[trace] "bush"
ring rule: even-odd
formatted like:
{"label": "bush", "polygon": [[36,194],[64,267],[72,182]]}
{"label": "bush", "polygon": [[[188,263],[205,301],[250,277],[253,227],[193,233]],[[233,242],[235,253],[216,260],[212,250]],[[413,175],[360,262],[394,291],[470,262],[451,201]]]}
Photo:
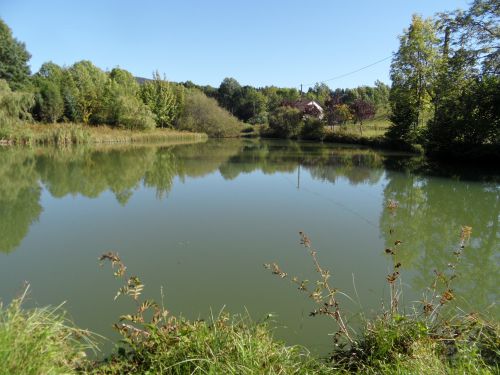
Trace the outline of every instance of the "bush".
{"label": "bush", "polygon": [[200,91],[195,89],[191,89],[186,92],[184,108],[178,126],[179,129],[197,132],[204,132],[210,137],[222,138],[225,137],[236,137],[240,134],[243,124],[228,112],[219,106],[216,100],[208,97]]}
{"label": "bush", "polygon": [[298,109],[289,107],[280,107],[274,112],[273,112],[269,119],[269,127],[273,135],[277,137],[284,138],[297,138],[301,133],[303,125],[302,114]]}
{"label": "bush", "polygon": [[301,138],[308,140],[318,140],[322,141],[325,137],[326,133],[323,122],[319,118],[309,117],[304,121],[304,125],[301,132]]}

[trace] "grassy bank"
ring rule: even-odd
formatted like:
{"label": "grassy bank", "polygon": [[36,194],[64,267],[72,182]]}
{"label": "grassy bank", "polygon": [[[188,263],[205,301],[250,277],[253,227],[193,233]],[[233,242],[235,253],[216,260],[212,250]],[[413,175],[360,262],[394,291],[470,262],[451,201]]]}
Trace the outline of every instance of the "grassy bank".
{"label": "grassy bank", "polygon": [[198,141],[207,139],[207,134],[158,128],[151,130],[128,130],[103,126],[88,126],[77,124],[23,124],[4,128],[0,134],[0,144],[43,145],[97,144],[118,143],[162,142],[175,141]]}
{"label": "grassy bank", "polygon": [[84,353],[96,348],[91,335],[68,322],[60,308],[22,309],[19,298],[6,307],[0,307],[0,374],[224,374],[460,374],[498,374],[500,355],[499,327],[472,315],[456,318],[444,324],[428,325],[415,316],[380,317],[369,321],[351,346],[337,346],[328,358],[319,358],[312,355],[303,347],[287,345],[273,338],[272,329],[265,323],[255,323],[248,318],[234,317],[224,314],[207,320],[191,321],[169,316],[160,322],[138,324],[116,323],[124,339],[114,353],[101,360],[89,360]]}

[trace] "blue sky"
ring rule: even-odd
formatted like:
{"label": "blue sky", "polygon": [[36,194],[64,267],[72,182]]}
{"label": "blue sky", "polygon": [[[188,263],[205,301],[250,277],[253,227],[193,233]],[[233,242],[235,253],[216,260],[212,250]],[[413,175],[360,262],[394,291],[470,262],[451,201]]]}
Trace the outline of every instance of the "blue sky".
{"label": "blue sky", "polygon": [[[36,72],[42,63],[50,60],[61,65],[68,65],[86,58],[104,70],[119,66],[130,71],[137,76],[149,77],[156,68],[171,81],[191,80],[196,83],[218,86],[224,77],[234,77],[242,84],[257,86],[271,85],[296,87],[342,75],[390,56],[398,47],[398,37],[409,23],[414,12],[428,17],[437,12],[459,8],[466,9],[470,0],[330,0],[307,1],[287,0],[255,0],[251,1],[211,0],[154,1],[150,0],[92,0],[80,1],[0,0],[0,16],[11,28],[16,38],[25,42],[32,56],[31,65],[32,71]],[[371,67],[343,78],[325,82],[331,87],[353,87],[364,84],[371,85],[377,79],[389,83],[389,59]]]}

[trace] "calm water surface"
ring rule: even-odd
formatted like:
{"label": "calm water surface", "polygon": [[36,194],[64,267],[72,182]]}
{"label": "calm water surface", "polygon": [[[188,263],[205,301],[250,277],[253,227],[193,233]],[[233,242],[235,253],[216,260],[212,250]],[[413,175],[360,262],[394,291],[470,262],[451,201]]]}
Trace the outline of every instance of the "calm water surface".
{"label": "calm water surface", "polygon": [[[164,304],[171,312],[193,318],[205,318],[224,309],[232,314],[248,311],[255,320],[265,319],[272,312],[277,336],[291,344],[304,344],[316,351],[327,353],[334,325],[325,318],[307,316],[314,306],[295,286],[264,269],[263,263],[277,262],[284,271],[314,281],[312,261],[299,243],[298,231],[303,230],[309,235],[323,265],[331,270],[334,285],[353,298],[340,301],[354,316],[361,311],[368,315],[388,302],[387,276],[392,263],[383,251],[397,239],[404,241],[398,254],[405,291],[402,305],[409,309],[431,283],[434,270],[445,270],[458,244],[461,224],[473,227],[471,240],[457,269],[459,277],[453,286],[456,297],[452,308],[486,312],[498,319],[499,249],[500,183],[494,171],[483,175],[467,169],[448,170],[446,175],[414,158],[352,147],[276,141],[239,140],[172,146],[142,146],[111,148],[40,149],[0,149],[0,299],[7,302],[22,289],[26,280],[32,285],[28,306],[66,303],[65,307],[77,325],[115,339],[111,326],[121,314],[130,313],[133,306],[128,300],[112,301],[120,282],[114,279],[108,267],[99,268],[97,257],[110,249],[118,252],[132,273],[144,279],[146,296],[160,299],[163,290]],[[384,207],[389,199],[397,200],[400,206],[394,215]]]}

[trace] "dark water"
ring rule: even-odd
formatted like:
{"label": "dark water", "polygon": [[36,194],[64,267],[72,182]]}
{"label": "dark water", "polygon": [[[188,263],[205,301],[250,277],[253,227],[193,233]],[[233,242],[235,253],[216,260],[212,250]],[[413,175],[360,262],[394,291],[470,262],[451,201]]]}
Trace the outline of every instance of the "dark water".
{"label": "dark water", "polygon": [[[499,245],[500,183],[495,171],[485,173],[465,168],[446,168],[446,173],[408,156],[343,146],[288,142],[243,140],[172,146],[145,146],[110,148],[42,149],[0,149],[0,298],[7,302],[21,290],[25,280],[32,284],[29,305],[57,305],[66,300],[65,307],[78,325],[114,339],[111,327],[119,315],[132,312],[133,304],[126,300],[112,301],[120,283],[114,279],[109,267],[99,268],[97,259],[104,251],[118,251],[132,274],[140,275],[146,286],[145,295],[159,300],[163,290],[165,305],[171,312],[193,318],[205,318],[224,309],[232,314],[248,311],[255,320],[263,319],[271,312],[276,323],[276,335],[291,344],[300,343],[320,352],[327,352],[335,326],[327,318],[307,316],[315,306],[296,286],[273,275],[262,264],[276,261],[284,271],[303,279],[315,280],[311,259],[299,243],[298,231],[303,230],[309,235],[324,267],[332,270],[332,284],[353,299],[340,298],[356,327],[356,314],[363,312],[368,315],[388,304],[389,292],[386,277],[391,268],[391,260],[383,251],[397,239],[404,241],[398,251],[404,292],[401,306],[409,310],[432,282],[434,270],[445,271],[458,245],[461,225],[472,226],[472,235],[457,270],[458,277],[452,286],[455,299],[450,305],[451,310],[481,311],[498,319]],[[399,207],[394,214],[385,207],[389,198],[398,201]]]}

